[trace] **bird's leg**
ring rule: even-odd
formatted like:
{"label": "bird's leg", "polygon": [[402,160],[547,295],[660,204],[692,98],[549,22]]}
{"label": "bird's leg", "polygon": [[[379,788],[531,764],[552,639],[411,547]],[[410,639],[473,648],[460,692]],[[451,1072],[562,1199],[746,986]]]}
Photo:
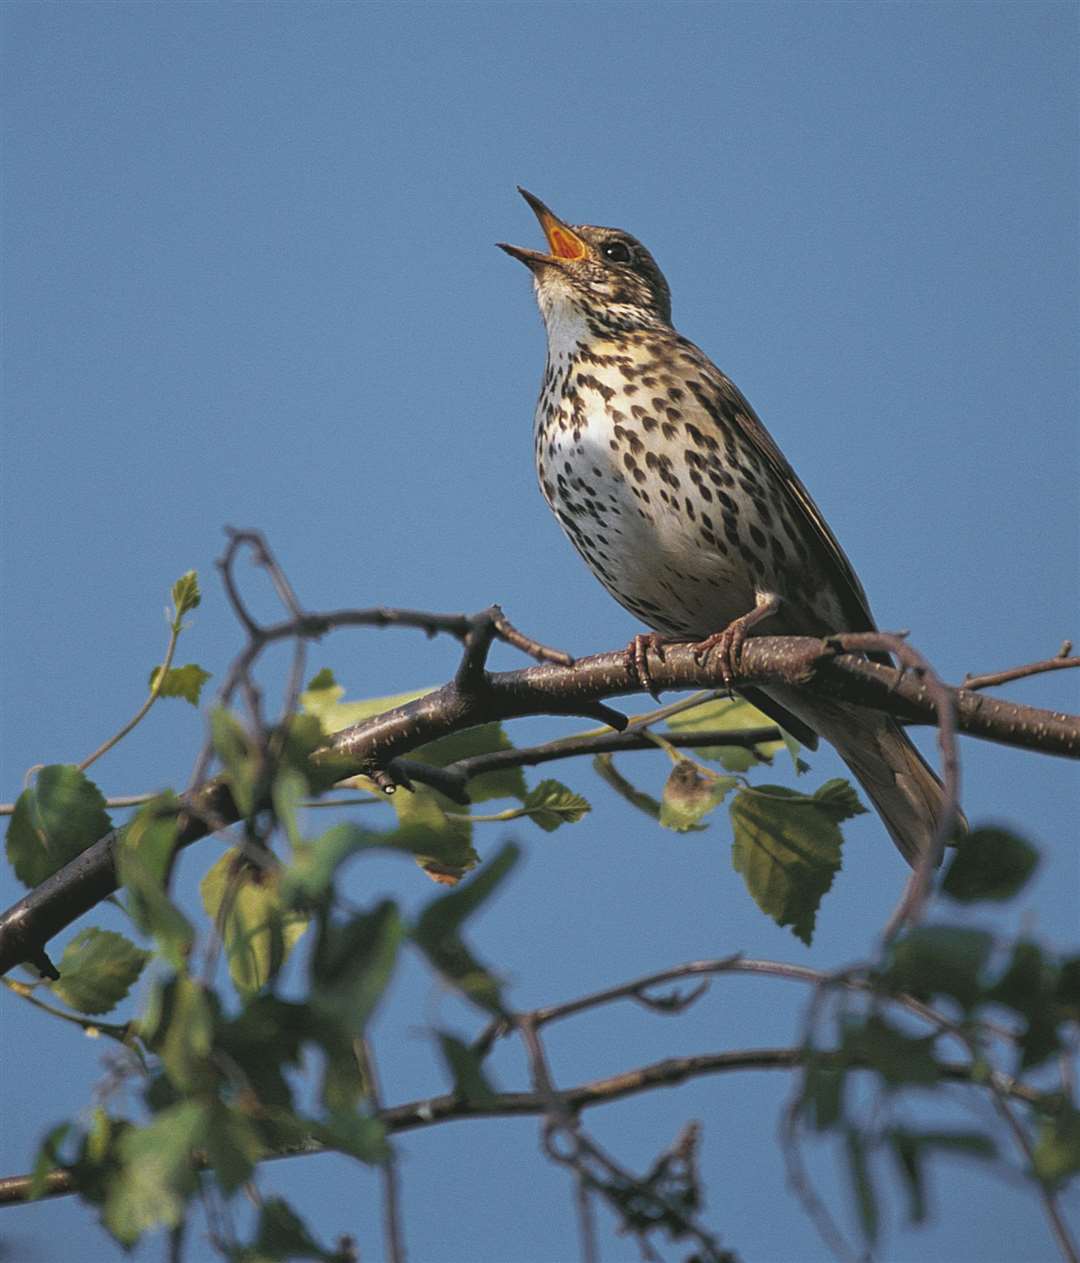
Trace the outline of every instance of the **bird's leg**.
{"label": "bird's leg", "polygon": [[780,598],[774,594],[759,593],[756,598],[756,604],[753,610],[735,619],[725,628],[694,645],[693,652],[696,660],[702,665],[714,650],[718,649],[720,654],[720,668],[725,685],[730,687],[738,670],[743,643],[750,629],[776,612],[780,604]]}
{"label": "bird's leg", "polygon": [[658,703],[662,700],[653,683],[647,657],[650,648],[663,661],[665,644],[675,643],[674,639],[655,632],[637,634],[624,651],[626,669],[632,674],[636,675],[640,684]]}

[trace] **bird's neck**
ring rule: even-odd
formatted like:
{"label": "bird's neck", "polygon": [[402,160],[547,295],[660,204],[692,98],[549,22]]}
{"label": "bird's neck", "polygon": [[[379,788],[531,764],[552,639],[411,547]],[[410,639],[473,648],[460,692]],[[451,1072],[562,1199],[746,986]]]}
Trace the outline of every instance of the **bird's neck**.
{"label": "bird's neck", "polygon": [[564,301],[555,303],[542,303],[541,308],[547,335],[549,364],[554,367],[565,365],[576,357],[581,348],[588,345],[596,336],[584,312],[576,304]]}
{"label": "bird's neck", "polygon": [[549,371],[558,374],[583,355],[609,354],[626,349],[627,341],[635,342],[634,333],[662,333],[677,336],[668,324],[637,308],[607,307],[601,312],[586,309],[571,301],[545,301],[541,298],[540,307],[547,333]]}

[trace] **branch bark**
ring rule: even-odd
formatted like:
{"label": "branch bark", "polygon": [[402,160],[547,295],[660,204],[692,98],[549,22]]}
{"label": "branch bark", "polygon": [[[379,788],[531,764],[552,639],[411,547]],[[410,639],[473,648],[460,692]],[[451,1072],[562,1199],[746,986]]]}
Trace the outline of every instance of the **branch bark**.
{"label": "branch bark", "polygon": [[[342,766],[341,776],[365,772],[392,788],[391,761],[426,742],[487,722],[545,714],[590,716],[617,726],[621,717],[606,704],[606,699],[643,692],[623,650],[582,658],[569,665],[553,662],[515,671],[490,674],[470,658],[469,669],[432,693],[335,734],[323,754]],[[736,685],[782,683],[886,712],[910,724],[933,724],[937,715],[932,690],[922,678],[854,655],[838,653],[824,640],[792,637],[759,637],[746,641]],[[117,889],[114,852],[118,831],[112,831],[0,916],[0,974],[26,960],[50,969],[43,947],[53,936]],[[1080,716],[1036,708],[960,688],[951,688],[958,732],[1000,744],[1071,758],[1080,758]],[[184,795],[178,843],[185,846],[240,817],[226,783],[217,776]],[[651,667],[651,680],[657,689],[680,690],[724,687],[719,664],[697,662],[691,646],[671,646]]]}

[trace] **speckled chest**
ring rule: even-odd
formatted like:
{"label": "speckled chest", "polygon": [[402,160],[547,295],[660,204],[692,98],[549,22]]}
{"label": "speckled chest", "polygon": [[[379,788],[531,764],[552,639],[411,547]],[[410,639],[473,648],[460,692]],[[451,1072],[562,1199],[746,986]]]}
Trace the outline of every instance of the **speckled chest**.
{"label": "speckled chest", "polygon": [[705,430],[695,390],[701,390],[700,365],[692,350],[639,333],[610,339],[550,340],[548,364],[535,418],[536,462],[543,494],[576,548],[614,597],[649,626],[670,635],[702,637],[751,608],[765,565],[749,546],[751,517],[729,465],[742,460],[741,452],[725,458],[720,442]]}

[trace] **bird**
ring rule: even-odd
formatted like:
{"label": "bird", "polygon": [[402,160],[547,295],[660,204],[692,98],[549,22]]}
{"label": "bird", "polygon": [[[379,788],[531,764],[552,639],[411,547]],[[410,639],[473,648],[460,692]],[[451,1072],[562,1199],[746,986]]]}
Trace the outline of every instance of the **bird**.
{"label": "bird", "polygon": [[[534,418],[535,461],[542,494],[571,542],[609,593],[652,631],[636,636],[627,649],[629,667],[652,693],[647,654],[675,641],[693,644],[700,658],[717,651],[726,684],[731,684],[745,637],[762,634],[812,636],[877,630],[863,586],[816,504],[744,396],[707,355],[672,326],[670,286],[647,247],[623,229],[565,222],[532,193],[518,188],[544,230],[547,251],[496,243],[529,269],[547,337],[547,359]],[[834,747],[867,794],[901,855],[912,867],[931,848],[947,805],[944,788],[896,720],[878,712],[771,683],[737,690],[804,744],[816,747],[818,735]]]}

